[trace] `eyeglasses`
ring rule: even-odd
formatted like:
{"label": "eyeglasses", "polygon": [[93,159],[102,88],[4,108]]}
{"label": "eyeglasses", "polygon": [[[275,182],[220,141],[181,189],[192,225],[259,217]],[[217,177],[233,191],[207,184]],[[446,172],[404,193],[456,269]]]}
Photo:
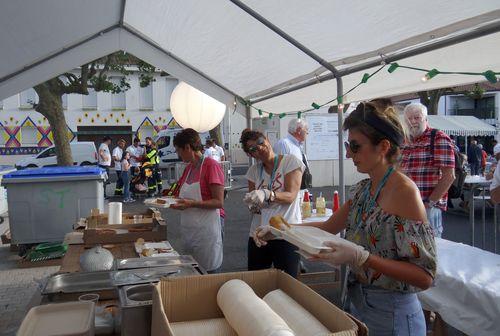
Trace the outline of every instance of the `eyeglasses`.
{"label": "eyeglasses", "polygon": [[362,146],[363,145],[359,144],[356,140],[353,140],[349,141],[345,141],[344,144],[346,151],[349,150],[353,153],[355,154],[359,152]]}
{"label": "eyeglasses", "polygon": [[248,147],[247,148],[246,152],[250,154],[252,154],[256,152],[259,148],[259,146],[260,146],[264,145],[265,141],[265,139],[261,137],[259,138],[258,138],[255,144],[255,145]]}

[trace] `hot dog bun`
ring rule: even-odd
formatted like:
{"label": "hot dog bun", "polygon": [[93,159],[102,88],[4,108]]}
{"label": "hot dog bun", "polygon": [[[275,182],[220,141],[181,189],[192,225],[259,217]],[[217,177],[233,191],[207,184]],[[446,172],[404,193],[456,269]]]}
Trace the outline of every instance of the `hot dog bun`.
{"label": "hot dog bun", "polygon": [[274,216],[270,218],[269,223],[271,226],[279,230],[285,230],[291,228],[290,224],[281,216]]}

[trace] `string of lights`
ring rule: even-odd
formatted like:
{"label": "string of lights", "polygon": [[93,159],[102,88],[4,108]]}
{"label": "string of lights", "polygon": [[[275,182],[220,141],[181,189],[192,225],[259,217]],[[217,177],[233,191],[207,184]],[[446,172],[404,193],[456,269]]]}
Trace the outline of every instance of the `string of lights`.
{"label": "string of lights", "polygon": [[459,75],[482,76],[489,82],[493,84],[498,82],[497,76],[499,76],[500,72],[496,72],[491,70],[487,70],[483,72],[446,71],[442,71],[435,68],[427,69],[409,66],[401,65],[395,62],[388,64],[384,64],[372,73],[364,73],[359,83],[358,83],[342,95],[334,98],[322,104],[320,104],[312,101],[311,108],[307,109],[289,112],[277,113],[260,109],[252,105],[249,101],[241,100],[240,102],[244,105],[253,109],[257,112],[260,118],[267,117],[272,120],[274,116],[278,116],[281,119],[289,115],[297,115],[297,119],[301,119],[302,115],[309,112],[317,110],[336,101],[339,107],[343,107],[343,103],[344,97],[356,89],[361,85],[366,84],[369,80],[383,69],[388,66],[387,71],[391,74],[398,69],[407,69],[425,73],[421,79],[424,82],[430,80],[438,75]]}

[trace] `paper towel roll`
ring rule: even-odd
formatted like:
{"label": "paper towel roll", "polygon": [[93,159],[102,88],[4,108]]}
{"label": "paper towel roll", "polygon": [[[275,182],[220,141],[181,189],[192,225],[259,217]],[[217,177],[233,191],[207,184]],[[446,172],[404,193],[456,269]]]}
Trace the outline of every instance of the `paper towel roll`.
{"label": "paper towel roll", "polygon": [[311,336],[323,336],[331,334],[329,330],[309,312],[293,299],[280,289],[277,289],[267,294],[263,299],[271,308],[275,312],[285,321],[296,335]]}
{"label": "paper towel roll", "polygon": [[238,279],[234,279],[225,283],[219,290],[217,296],[217,303],[224,314],[228,322],[239,336],[291,336],[295,335],[283,319],[277,314],[261,299],[255,294],[248,284]]}
{"label": "paper towel roll", "polygon": [[194,335],[201,336],[238,336],[234,330],[229,324],[226,319],[222,318],[216,318],[218,319],[195,320],[196,321],[179,322],[171,323],[171,327],[173,332],[175,336],[190,336]]}
{"label": "paper towel roll", "polygon": [[122,203],[120,202],[111,202],[109,203],[108,212],[108,224],[122,224]]}

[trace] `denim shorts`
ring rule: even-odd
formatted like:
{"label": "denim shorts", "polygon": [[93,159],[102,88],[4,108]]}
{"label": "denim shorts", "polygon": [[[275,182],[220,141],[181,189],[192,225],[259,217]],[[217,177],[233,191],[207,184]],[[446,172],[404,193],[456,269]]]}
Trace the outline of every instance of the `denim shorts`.
{"label": "denim shorts", "polygon": [[435,237],[437,237],[441,238],[443,232],[442,217],[442,211],[440,208],[432,207],[426,209],[427,217],[434,234]]}
{"label": "denim shorts", "polygon": [[386,290],[378,287],[361,285],[358,283],[349,285],[348,289],[349,297],[351,304],[350,310],[353,315],[368,326],[369,335],[382,336],[406,335],[411,336],[426,336],[426,323],[421,305],[415,293],[403,293]]}

